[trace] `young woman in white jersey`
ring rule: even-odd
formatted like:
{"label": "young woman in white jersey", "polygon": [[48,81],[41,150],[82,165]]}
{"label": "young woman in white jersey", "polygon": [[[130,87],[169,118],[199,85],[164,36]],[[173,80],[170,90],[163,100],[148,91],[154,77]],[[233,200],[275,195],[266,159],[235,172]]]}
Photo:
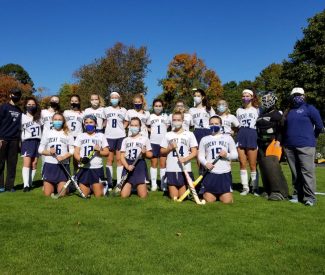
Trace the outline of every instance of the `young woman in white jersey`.
{"label": "young woman in white jersey", "polygon": [[36,173],[38,158],[38,149],[42,135],[41,127],[42,129],[40,114],[41,110],[39,105],[36,99],[32,97],[25,98],[24,108],[25,112],[22,114],[21,137],[21,155],[23,158],[23,163],[22,174],[24,187],[23,191],[26,192],[30,191],[34,177]]}
{"label": "young woman in white jersey", "polygon": [[97,120],[96,131],[99,132],[104,133],[104,128],[106,124],[105,117],[104,106],[103,99],[97,94],[91,94],[90,99],[90,101],[91,107],[85,109],[83,113],[84,117],[91,114],[95,115],[95,116]]}
{"label": "young woman in white jersey", "polygon": [[66,173],[59,162],[59,161],[65,166],[68,171],[70,170],[69,165],[69,160],[73,153],[74,150],[73,141],[74,143],[73,136],[69,134],[69,130],[66,124],[65,118],[62,114],[56,113],[52,119],[53,129],[48,131],[43,134],[38,151],[42,155],[44,156],[44,165],[42,173],[43,179],[43,191],[46,196],[50,196],[54,191],[56,186],[57,192],[60,192],[68,179]]}
{"label": "young woman in white jersey", "polygon": [[222,121],[222,126],[221,131],[226,134],[232,135],[234,134],[234,130],[235,128],[237,129],[239,125],[239,121],[238,120],[235,116],[231,114],[229,109],[228,104],[225,100],[219,100],[217,103],[217,115],[221,117]]}
{"label": "young woman in white jersey", "polygon": [[[197,147],[198,145],[195,137],[193,133],[189,131],[185,131],[182,127],[184,120],[184,114],[181,112],[175,112],[172,116],[172,126],[173,130],[165,135],[161,143],[161,155],[167,156],[166,171],[166,175],[170,198],[175,200],[181,196],[186,190],[186,178],[182,170],[180,162],[184,164],[186,170],[193,179],[193,175],[191,171],[191,160],[197,156]],[[180,159],[178,159],[177,154],[175,151],[177,149],[180,156]]]}
{"label": "young woman in white jersey", "polygon": [[[188,108],[183,100],[177,100],[175,104],[175,108],[174,108],[173,112],[180,112],[184,113],[184,121],[182,127],[184,130],[189,131],[191,126],[192,126],[192,117],[190,113],[189,112]],[[172,114],[170,114],[169,117],[169,124],[171,124],[172,118]]]}
{"label": "young woman in white jersey", "polygon": [[166,169],[166,157],[160,155],[160,145],[163,138],[167,131],[169,124],[167,115],[163,113],[163,107],[164,105],[162,100],[158,99],[154,99],[153,104],[152,104],[154,112],[151,114],[147,123],[150,133],[150,140],[152,148],[153,156],[151,160],[150,177],[151,175],[151,191],[157,191],[157,176],[158,158],[159,160],[160,172],[161,186],[161,190],[166,191],[167,187],[164,184],[165,175]]}
{"label": "young woman in white jersey", "polygon": [[49,107],[47,109],[43,109],[41,112],[41,117],[43,128],[43,133],[44,133],[53,128],[52,121],[53,115],[60,112],[60,100],[58,96],[51,96],[49,103]]}
{"label": "young woman in white jersey", "polygon": [[[76,139],[74,145],[75,145],[74,158],[79,162],[83,163],[83,167],[82,167],[77,175],[78,182],[79,182],[80,188],[87,197],[92,191],[95,197],[99,197],[103,196],[104,185],[100,181],[105,178],[104,173],[102,157],[106,157],[109,153],[108,144],[106,139],[103,133],[96,132],[96,126],[97,120],[94,115],[87,115],[84,119],[84,124],[85,132],[80,134]],[[95,151],[91,158],[88,157]]]}
{"label": "young woman in white jersey", "polygon": [[[209,121],[210,127],[212,134],[208,136],[203,137],[199,145],[199,154],[198,156],[200,163],[210,171],[204,178],[202,181],[202,186],[201,191],[206,202],[215,202],[218,198],[222,203],[233,203],[232,188],[231,161],[237,159],[238,155],[234,141],[231,135],[222,133],[222,119],[217,116],[212,116]],[[221,159],[213,165],[212,163],[217,157],[221,157]]]}
{"label": "young woman in white jersey", "polygon": [[83,113],[81,110],[81,100],[79,95],[74,94],[70,96],[70,101],[71,109],[69,110],[64,110],[63,114],[65,118],[69,129],[71,134],[72,134],[74,138],[75,140],[77,136],[82,133],[82,129],[83,125],[82,126],[83,118]]}
{"label": "young woman in white jersey", "polygon": [[121,162],[121,155],[120,153],[122,142],[126,135],[125,129],[127,125],[126,119],[126,115],[127,111],[125,108],[120,106],[121,102],[120,95],[116,92],[112,92],[110,95],[110,102],[111,106],[105,108],[104,112],[106,124],[105,131],[105,136],[109,145],[109,154],[107,158],[106,167],[106,172],[107,178],[113,178],[113,167],[114,155],[115,153],[116,169],[116,174],[117,184],[121,181],[123,166]]}
{"label": "young woman in white jersey", "polygon": [[214,109],[210,106],[205,93],[202,89],[193,88],[194,94],[194,101],[195,107],[190,108],[189,112],[192,116],[192,123],[194,127],[194,134],[196,138],[198,143],[199,143],[201,139],[205,136],[209,135],[211,133],[209,127],[209,118],[214,115],[215,115],[215,113]]}
{"label": "young woman in white jersey", "polygon": [[237,147],[240,164],[240,173],[241,183],[243,186],[243,191],[239,194],[243,195],[247,195],[249,191],[248,175],[246,167],[248,161],[250,168],[251,174],[250,174],[252,186],[253,187],[252,192],[254,195],[258,195],[258,188],[256,164],[257,154],[257,138],[256,121],[258,117],[258,100],[256,94],[252,90],[246,89],[242,91],[242,99],[243,107],[237,109],[236,116],[239,122],[239,130],[237,136]]}
{"label": "young woman in white jersey", "polygon": [[[144,158],[152,158],[152,150],[150,142],[148,138],[142,135],[140,131],[141,127],[141,120],[137,117],[133,117],[135,118],[131,118],[129,128],[131,135],[125,138],[122,143],[121,152],[121,160],[125,170],[123,172],[129,171],[129,175],[125,184],[121,191],[121,197],[124,198],[129,197],[131,194],[132,188],[136,188],[138,196],[141,198],[147,197],[147,187],[145,182],[147,174],[146,163]],[[135,166],[131,165],[134,161],[139,155],[141,153],[143,157],[139,159]]]}

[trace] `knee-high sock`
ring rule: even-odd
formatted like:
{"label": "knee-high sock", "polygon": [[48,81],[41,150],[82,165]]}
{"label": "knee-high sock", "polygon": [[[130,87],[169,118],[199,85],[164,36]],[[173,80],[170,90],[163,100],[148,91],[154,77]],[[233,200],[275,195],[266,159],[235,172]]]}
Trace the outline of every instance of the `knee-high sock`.
{"label": "knee-high sock", "polygon": [[160,171],[161,189],[163,190],[167,189],[167,186],[165,176],[166,172],[166,168],[161,168]]}
{"label": "knee-high sock", "polygon": [[22,170],[22,174],[24,187],[29,187],[30,185],[30,175],[31,169],[28,167],[23,167]]}
{"label": "knee-high sock", "polygon": [[251,181],[253,188],[253,189],[257,189],[258,188],[257,173],[256,171],[252,171],[251,174]]}
{"label": "knee-high sock", "polygon": [[240,170],[240,172],[241,184],[242,184],[244,189],[249,189],[248,182],[248,177],[247,170]]}
{"label": "knee-high sock", "polygon": [[151,181],[151,185],[152,187],[156,187],[157,185],[157,168],[152,168],[151,166],[150,171]]}
{"label": "knee-high sock", "polygon": [[123,170],[123,166],[117,166],[116,173],[117,178],[117,182],[118,184],[121,180]]}

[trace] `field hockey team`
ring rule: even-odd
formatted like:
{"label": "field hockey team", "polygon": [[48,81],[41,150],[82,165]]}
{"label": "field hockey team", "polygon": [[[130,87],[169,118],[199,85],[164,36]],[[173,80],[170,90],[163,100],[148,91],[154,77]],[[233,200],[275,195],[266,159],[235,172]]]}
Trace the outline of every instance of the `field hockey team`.
{"label": "field hockey team", "polygon": [[[96,197],[102,196],[114,187],[113,178],[114,173],[118,183],[127,175],[125,183],[122,187],[121,197],[125,198],[136,192],[141,199],[148,196],[148,183],[152,192],[160,189],[177,201],[187,190],[189,176],[193,181],[192,164],[196,163],[203,178],[197,188],[199,195],[207,202],[214,202],[218,200],[224,203],[233,203],[231,165],[234,160],[239,159],[242,190],[240,194],[244,196],[251,193],[257,196],[261,195],[258,182],[257,163],[261,162],[260,168],[265,192],[262,194],[273,200],[288,199],[288,188],[279,163],[280,154],[279,149],[284,143],[293,177],[294,193],[291,201],[312,205],[316,203],[315,167],[309,163],[315,153],[316,139],[324,127],[319,113],[313,106],[306,103],[304,89],[295,87],[291,93],[291,102],[284,114],[276,110],[276,96],[270,92],[261,97],[261,106],[254,90],[246,89],[242,91],[242,106],[236,110],[236,115],[232,115],[225,100],[218,100],[215,109],[211,106],[204,90],[195,88],[192,92],[194,107],[188,108],[183,100],[178,100],[171,115],[164,114],[164,102],[156,98],[152,104],[152,114],[147,109],[147,104],[143,94],[136,94],[133,99],[133,109],[125,109],[119,93],[113,92],[109,96],[110,106],[105,107],[103,99],[97,94],[90,94],[90,107],[83,111],[79,95],[70,96],[70,110],[60,111],[60,98],[52,95],[47,109],[41,110],[37,100],[31,97],[25,99],[22,113],[17,105],[21,98],[21,92],[16,89],[10,93],[10,102],[0,105],[0,192],[15,191],[13,187],[18,151],[19,140],[21,143],[21,155],[23,159],[22,175],[24,192],[30,192],[40,155],[42,164],[43,193],[48,196],[56,192],[64,194],[75,190],[63,189],[72,176],[79,183],[79,187],[86,196],[92,194]],[[280,178],[279,182],[272,183],[272,174]],[[69,172],[71,156],[73,161],[73,171]],[[151,164],[148,170],[145,159],[150,159]],[[7,165],[7,178],[4,182],[5,165]],[[295,134],[299,140],[295,140]]]}

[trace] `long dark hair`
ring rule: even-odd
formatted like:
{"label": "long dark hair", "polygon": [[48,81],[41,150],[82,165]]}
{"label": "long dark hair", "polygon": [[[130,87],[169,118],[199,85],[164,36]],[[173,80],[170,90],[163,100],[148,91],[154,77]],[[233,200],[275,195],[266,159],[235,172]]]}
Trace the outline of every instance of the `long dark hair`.
{"label": "long dark hair", "polygon": [[207,112],[210,112],[211,108],[211,107],[207,98],[205,91],[202,89],[199,88],[192,91],[194,92],[193,95],[198,92],[199,93],[200,93],[203,98],[202,103],[203,106],[206,107]]}
{"label": "long dark hair", "polygon": [[24,111],[26,114],[27,110],[26,106],[28,102],[28,101],[33,100],[35,102],[36,106],[36,111],[33,115],[33,121],[40,121],[41,115],[41,108],[37,100],[35,99],[37,98],[31,97],[27,97],[24,101]]}

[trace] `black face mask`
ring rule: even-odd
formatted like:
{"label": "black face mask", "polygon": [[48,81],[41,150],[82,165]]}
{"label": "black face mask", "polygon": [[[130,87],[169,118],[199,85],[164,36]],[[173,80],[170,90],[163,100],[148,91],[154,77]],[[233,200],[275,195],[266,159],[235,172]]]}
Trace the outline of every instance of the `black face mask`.
{"label": "black face mask", "polygon": [[28,112],[32,114],[35,114],[37,110],[37,106],[26,106],[27,113]]}
{"label": "black face mask", "polygon": [[19,95],[11,95],[11,100],[15,103],[19,102],[21,98],[21,96]]}
{"label": "black face mask", "polygon": [[54,109],[59,109],[59,103],[55,102],[50,102],[50,107],[52,107]]}
{"label": "black face mask", "polygon": [[71,108],[73,109],[77,108],[75,109],[80,109],[80,103],[71,103]]}

